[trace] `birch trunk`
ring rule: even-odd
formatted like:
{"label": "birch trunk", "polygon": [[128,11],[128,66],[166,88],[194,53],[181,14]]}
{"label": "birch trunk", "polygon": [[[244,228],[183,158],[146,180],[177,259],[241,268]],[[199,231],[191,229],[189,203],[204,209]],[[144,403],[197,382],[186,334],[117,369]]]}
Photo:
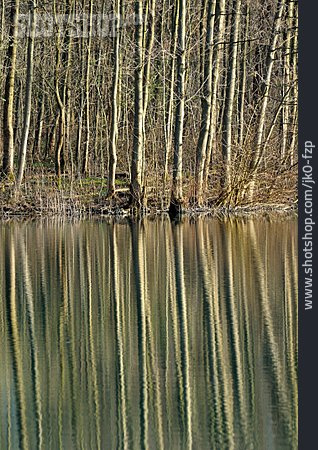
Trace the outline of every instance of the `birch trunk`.
{"label": "birch trunk", "polygon": [[292,89],[291,100],[293,103],[291,114],[291,141],[289,150],[290,164],[293,165],[294,163],[294,159],[297,154],[297,148],[296,146],[297,140],[298,108],[298,86],[297,82],[298,68],[298,30],[298,10],[296,5],[294,11],[294,16],[293,25],[296,30],[292,40],[292,49],[291,47],[292,55]]}
{"label": "birch trunk", "polygon": [[[146,51],[145,54],[145,61],[143,75],[143,140],[144,144],[143,149],[143,160],[142,175],[144,178],[145,171],[146,157],[145,153],[146,131],[146,116],[149,99],[149,89],[151,66],[152,50],[154,41],[155,31],[155,0],[149,0],[149,9],[150,29],[148,34],[146,28],[146,23],[144,29],[144,46]],[[149,39],[146,39],[147,34]],[[142,180],[143,185],[145,180]]]}
{"label": "birch trunk", "polygon": [[236,83],[237,65],[238,42],[241,8],[241,0],[234,0],[233,5],[232,28],[230,40],[229,55],[230,64],[227,82],[225,105],[224,115],[222,147],[223,153],[223,160],[225,165],[224,172],[222,179],[223,188],[227,190],[231,190],[231,173],[233,169],[232,165],[233,161],[232,154],[232,146],[233,142],[232,135],[234,104]]}
{"label": "birch trunk", "polygon": [[255,149],[251,164],[251,169],[254,173],[261,161],[262,155],[262,145],[264,133],[265,124],[269,95],[271,80],[278,40],[281,23],[282,16],[285,5],[285,0],[278,0],[276,8],[276,12],[274,21],[273,25],[273,29],[270,47],[266,63],[266,77],[263,88],[263,94],[262,98],[259,118],[257,131],[256,136]]}
{"label": "birch trunk", "polygon": [[119,28],[120,12],[120,0],[114,0],[115,29],[114,46],[113,50],[114,68],[113,79],[112,102],[112,116],[111,129],[110,142],[109,157],[108,180],[108,197],[112,197],[115,192],[115,179],[117,160],[117,149],[118,127],[118,90],[119,84],[120,62],[119,48],[120,40]]}
{"label": "birch trunk", "polygon": [[174,153],[173,176],[173,181],[169,213],[173,215],[180,213],[182,209],[183,200],[182,185],[182,162],[183,140],[184,119],[185,101],[185,74],[186,52],[185,46],[186,6],[186,0],[179,0],[179,19],[176,25],[178,29],[177,62],[177,100],[175,132]]}
{"label": "birch trunk", "polygon": [[272,34],[271,41],[266,63],[266,75],[263,87],[263,93],[261,101],[260,111],[254,148],[255,148],[254,153],[251,158],[250,167],[251,179],[247,191],[243,188],[243,196],[247,194],[249,201],[253,201],[255,188],[256,174],[257,169],[261,163],[264,152],[263,142],[267,109],[274,62],[277,46],[282,17],[285,4],[285,0],[278,0],[277,2]]}
{"label": "birch trunk", "polygon": [[80,87],[81,85],[80,101],[78,117],[77,137],[76,142],[76,161],[78,176],[81,172],[82,144],[83,128],[84,112],[85,96],[84,90],[85,70],[85,66],[84,62],[85,62],[84,42],[84,38],[82,37],[79,47],[79,57],[81,60],[81,68]]}
{"label": "birch trunk", "polygon": [[166,115],[167,115],[165,131],[165,154],[164,177],[164,185],[166,184],[168,173],[169,160],[171,152],[172,144],[172,133],[173,135],[172,125],[173,123],[172,116],[174,97],[175,71],[175,65],[178,34],[177,31],[177,24],[179,20],[179,2],[176,2],[173,20],[173,36],[171,48],[172,57],[171,58],[171,63],[169,89],[169,94],[168,105]]}
{"label": "birch trunk", "polygon": [[204,169],[204,179],[205,185],[207,185],[211,160],[213,149],[215,150],[216,144],[217,117],[218,115],[217,98],[219,87],[220,74],[222,57],[222,48],[224,48],[222,43],[224,39],[225,29],[225,0],[220,0],[217,5],[216,16],[215,23],[216,21],[216,35],[215,39],[213,59],[212,86],[211,113],[211,121],[207,147],[207,151]]}
{"label": "birch trunk", "polygon": [[199,206],[203,203],[203,174],[206,157],[207,146],[211,120],[212,80],[213,47],[214,24],[215,18],[216,0],[208,0],[208,8],[207,31],[204,55],[205,53],[203,84],[202,113],[201,126],[197,148],[196,161],[196,199]]}
{"label": "birch trunk", "polygon": [[20,152],[18,175],[16,188],[19,189],[22,181],[24,172],[27,149],[30,126],[31,113],[32,93],[33,76],[34,68],[34,43],[35,39],[36,19],[36,12],[37,4],[36,0],[31,0],[29,4],[30,27],[28,39],[27,71],[24,113],[24,119],[22,135],[22,140]]}
{"label": "birch trunk", "polygon": [[142,172],[143,168],[144,143],[143,126],[143,119],[144,115],[143,110],[143,0],[137,0],[135,3],[135,17],[136,21],[135,30],[135,102],[134,108],[135,110],[134,117],[134,125],[133,148],[131,171],[131,186],[130,188],[133,206],[139,208],[143,206],[144,193],[143,182],[142,184],[143,176]]}
{"label": "birch trunk", "polygon": [[282,139],[281,156],[283,164],[286,162],[286,156],[288,156],[288,148],[290,141],[290,119],[291,113],[290,109],[291,97],[290,87],[291,83],[291,62],[292,36],[293,16],[293,12],[294,6],[293,2],[289,2],[288,7],[287,27],[284,53],[283,62],[283,67],[284,71],[283,76],[283,90],[282,94],[285,99],[282,110],[282,130],[283,134]]}
{"label": "birch trunk", "polygon": [[250,19],[250,6],[246,5],[245,13],[246,17],[245,22],[244,38],[243,47],[241,77],[241,83],[239,101],[239,147],[241,152],[243,152],[244,133],[245,131],[244,120],[244,116],[246,93],[247,66],[248,46],[248,42]]}
{"label": "birch trunk", "polygon": [[37,127],[37,131],[36,138],[34,142],[33,151],[33,158],[36,159],[40,160],[41,155],[42,143],[43,132],[44,122],[44,115],[45,111],[46,101],[44,90],[44,75],[42,72],[41,77],[42,77],[41,94],[38,103],[38,108]]}
{"label": "birch trunk", "polygon": [[86,110],[86,139],[84,157],[83,161],[82,174],[87,176],[88,172],[89,157],[90,137],[90,82],[91,60],[92,33],[93,15],[93,4],[94,4],[93,0],[90,0],[89,24],[88,37],[87,55],[86,78],[85,94]]}
{"label": "birch trunk", "polygon": [[3,157],[2,172],[4,176],[13,177],[14,151],[14,140],[13,117],[14,91],[16,68],[17,47],[18,29],[18,18],[20,2],[19,0],[15,0],[12,4],[11,8],[9,36],[11,43],[8,48],[7,55],[7,59],[8,71],[5,83],[5,99],[3,115]]}

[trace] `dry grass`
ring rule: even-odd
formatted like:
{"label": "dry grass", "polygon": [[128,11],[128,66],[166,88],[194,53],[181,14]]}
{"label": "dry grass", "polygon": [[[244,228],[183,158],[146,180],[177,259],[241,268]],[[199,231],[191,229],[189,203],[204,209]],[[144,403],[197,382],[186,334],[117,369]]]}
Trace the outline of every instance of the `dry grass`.
{"label": "dry grass", "polygon": [[[0,180],[0,218],[15,217],[47,217],[54,216],[79,218],[89,215],[129,215],[129,187],[128,180],[118,180],[116,195],[113,199],[107,199],[107,184],[105,179],[95,177],[91,178],[73,179],[66,175],[59,180],[53,175],[46,175],[42,173],[28,174],[23,183],[19,192],[15,191],[14,182]],[[217,172],[211,174],[205,194],[206,200],[200,209],[192,201],[195,188],[194,177],[184,172],[184,212],[191,214],[202,213],[211,215],[236,214],[244,214],[262,211],[278,211],[295,210],[297,206],[297,166],[280,171],[268,170],[259,173],[256,179],[256,193],[252,203],[248,199],[242,200],[237,203],[218,202],[221,193]],[[167,211],[169,206],[171,179],[164,188],[162,181],[164,177],[160,174],[147,180],[146,190],[147,194],[147,213],[158,214]]]}

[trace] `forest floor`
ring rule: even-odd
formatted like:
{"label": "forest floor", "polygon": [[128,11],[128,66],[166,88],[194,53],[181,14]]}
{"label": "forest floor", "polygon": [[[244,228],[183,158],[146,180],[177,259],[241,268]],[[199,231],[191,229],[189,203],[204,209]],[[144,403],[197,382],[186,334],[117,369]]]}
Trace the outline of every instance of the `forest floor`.
{"label": "forest floor", "polygon": [[[0,181],[0,220],[15,218],[59,217],[80,218],[98,216],[115,216],[122,217],[132,216],[133,212],[129,205],[129,184],[126,178],[116,179],[116,194],[112,199],[107,199],[107,180],[97,177],[90,177],[72,180],[69,176],[64,176],[58,181],[54,175],[28,175],[24,181],[19,192],[15,191],[13,182]],[[199,208],[185,201],[183,212],[188,215],[202,215],[222,217],[229,215],[240,216],[265,214],[270,213],[282,213],[297,212],[297,194],[295,189],[286,189],[285,195],[275,196],[262,195],[257,202],[230,207],[226,206],[217,206],[213,200],[213,194],[211,192],[205,205]],[[147,207],[141,214],[153,216],[160,215],[168,212],[170,193],[169,188],[164,189],[158,184],[154,187],[147,189]],[[185,188],[185,198],[191,197],[191,187]]]}

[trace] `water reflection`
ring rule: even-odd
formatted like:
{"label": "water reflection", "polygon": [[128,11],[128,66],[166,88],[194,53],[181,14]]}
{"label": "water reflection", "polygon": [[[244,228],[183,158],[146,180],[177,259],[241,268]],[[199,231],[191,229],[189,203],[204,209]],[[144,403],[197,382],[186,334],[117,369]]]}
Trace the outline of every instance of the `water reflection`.
{"label": "water reflection", "polygon": [[46,223],[11,223],[0,226],[0,342],[1,348],[0,383],[0,448],[47,449],[160,449],[297,449],[297,232],[295,220],[230,220],[224,221],[201,219],[174,224],[165,219],[130,224],[114,222]]}

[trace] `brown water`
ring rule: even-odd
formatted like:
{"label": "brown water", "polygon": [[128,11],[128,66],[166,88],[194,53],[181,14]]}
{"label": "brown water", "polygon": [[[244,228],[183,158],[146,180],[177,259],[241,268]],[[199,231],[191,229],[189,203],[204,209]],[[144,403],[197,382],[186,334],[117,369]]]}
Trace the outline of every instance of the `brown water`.
{"label": "brown water", "polygon": [[0,448],[5,449],[199,449],[297,449],[297,225],[295,220],[232,220],[222,221],[205,219],[174,225],[165,219],[136,224],[89,221],[76,223],[8,223],[0,226]]}

